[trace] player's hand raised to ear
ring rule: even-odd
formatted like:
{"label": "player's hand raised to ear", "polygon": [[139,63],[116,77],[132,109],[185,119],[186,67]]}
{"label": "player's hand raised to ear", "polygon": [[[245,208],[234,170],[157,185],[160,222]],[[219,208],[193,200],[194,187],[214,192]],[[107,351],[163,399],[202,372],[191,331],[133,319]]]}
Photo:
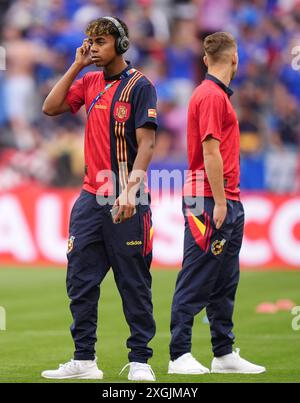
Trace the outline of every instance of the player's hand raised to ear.
{"label": "player's hand raised to ear", "polygon": [[90,44],[88,39],[85,39],[81,47],[77,48],[76,52],[75,63],[79,64],[79,65],[83,68],[92,64],[93,63],[91,58],[90,51]]}

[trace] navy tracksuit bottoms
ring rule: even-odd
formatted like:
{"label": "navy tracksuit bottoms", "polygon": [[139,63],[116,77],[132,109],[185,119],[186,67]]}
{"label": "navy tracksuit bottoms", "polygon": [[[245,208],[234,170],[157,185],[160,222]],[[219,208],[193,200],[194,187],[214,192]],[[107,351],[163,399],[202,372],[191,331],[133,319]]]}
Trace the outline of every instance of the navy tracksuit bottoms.
{"label": "navy tracksuit bottoms", "polygon": [[138,205],[136,214],[130,219],[119,224],[114,224],[110,213],[111,205],[98,205],[96,196],[83,190],[76,202],[72,210],[70,222],[70,235],[68,245],[67,293],[71,301],[70,307],[73,318],[71,332],[75,345],[74,359],[79,360],[93,360],[95,356],[95,349],[98,313],[98,302],[100,295],[100,285],[111,266],[122,301],[124,312],[131,334],[127,341],[127,346],[130,350],[129,355],[129,361],[145,363],[152,357],[152,350],[148,345],[155,333],[155,323],[153,317],[153,311],[151,291],[151,280],[150,267],[152,258],[151,221],[151,211],[149,206]]}
{"label": "navy tracksuit bottoms", "polygon": [[242,242],[244,225],[244,211],[241,202],[237,201],[227,200],[227,217],[220,230],[216,229],[213,221],[214,199],[205,196],[203,210],[199,213],[193,214],[192,210],[183,202],[183,208],[185,220],[184,256],[182,269],[177,278],[175,293],[173,298],[171,318],[171,333],[170,354],[172,361],[180,356],[191,351],[192,328],[195,316],[205,307],[210,326],[212,347],[215,358],[231,353],[235,335],[232,332],[233,324],[232,320],[235,296],[239,280],[239,254]]}

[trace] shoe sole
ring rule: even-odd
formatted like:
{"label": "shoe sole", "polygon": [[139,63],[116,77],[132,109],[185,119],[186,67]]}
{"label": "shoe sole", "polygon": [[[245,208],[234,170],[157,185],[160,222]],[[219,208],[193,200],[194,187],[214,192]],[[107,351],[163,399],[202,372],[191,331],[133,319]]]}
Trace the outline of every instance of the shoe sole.
{"label": "shoe sole", "polygon": [[211,373],[209,371],[207,372],[186,372],[180,371],[168,370],[168,374],[172,374],[187,375],[203,375]]}
{"label": "shoe sole", "polygon": [[103,378],[103,374],[98,374],[100,375],[96,375],[90,376],[92,375],[81,376],[83,375],[78,376],[74,376],[58,377],[53,377],[42,375],[41,376],[46,379],[56,379],[60,380],[67,379],[75,379],[98,380],[102,380]]}
{"label": "shoe sole", "polygon": [[128,380],[130,381],[134,381],[149,382],[154,382],[157,380],[153,379],[134,379],[128,376]]}
{"label": "shoe sole", "polygon": [[246,374],[251,375],[260,374],[266,372],[266,370],[262,370],[254,372],[235,371],[233,370],[211,370],[211,373],[214,374]]}

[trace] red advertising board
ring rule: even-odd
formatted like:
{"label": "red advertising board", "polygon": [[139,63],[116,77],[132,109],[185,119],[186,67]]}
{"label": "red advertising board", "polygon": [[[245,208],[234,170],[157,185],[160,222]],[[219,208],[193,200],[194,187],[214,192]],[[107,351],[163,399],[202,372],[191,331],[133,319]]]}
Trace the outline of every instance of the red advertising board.
{"label": "red advertising board", "polygon": [[[0,266],[12,265],[17,266],[64,266],[66,262],[66,253],[69,215],[74,201],[78,195],[78,189],[47,189],[31,186],[0,193]],[[295,270],[300,269],[300,195],[284,196],[251,193],[243,195],[242,200],[245,208],[246,216],[245,235],[241,255],[241,262],[243,269],[258,269],[262,270],[277,269]],[[154,238],[154,267],[179,268],[182,260],[183,242],[183,219],[181,211],[181,195],[177,194],[169,199],[158,200],[158,196],[152,193],[153,206]]]}

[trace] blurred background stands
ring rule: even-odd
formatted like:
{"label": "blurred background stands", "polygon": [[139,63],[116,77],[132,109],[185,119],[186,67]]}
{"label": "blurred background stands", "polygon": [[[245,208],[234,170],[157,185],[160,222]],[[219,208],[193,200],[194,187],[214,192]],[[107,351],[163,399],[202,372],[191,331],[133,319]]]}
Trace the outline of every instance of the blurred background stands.
{"label": "blurred background stands", "polygon": [[193,89],[204,77],[202,39],[210,33],[221,30],[231,31],[238,38],[240,65],[238,75],[232,84],[235,94],[232,99],[237,109],[241,133],[241,187],[245,190],[270,190],[278,193],[299,191],[300,165],[299,151],[300,135],[300,71],[292,68],[292,48],[300,43],[300,0],[259,0],[245,1],[221,0],[217,2],[210,0],[177,1],[161,0],[22,0],[10,1],[0,0],[1,35],[0,44],[5,47],[7,54],[7,71],[0,71],[0,190],[35,182],[59,187],[80,186],[83,173],[83,135],[85,119],[84,111],[75,117],[68,114],[54,119],[42,115],[41,108],[44,99],[56,80],[62,75],[73,60],[76,48],[83,42],[85,26],[91,19],[106,15],[117,15],[126,21],[130,29],[131,47],[127,57],[155,83],[159,100],[159,128],[153,168],[186,169],[186,122],[188,101]]}

